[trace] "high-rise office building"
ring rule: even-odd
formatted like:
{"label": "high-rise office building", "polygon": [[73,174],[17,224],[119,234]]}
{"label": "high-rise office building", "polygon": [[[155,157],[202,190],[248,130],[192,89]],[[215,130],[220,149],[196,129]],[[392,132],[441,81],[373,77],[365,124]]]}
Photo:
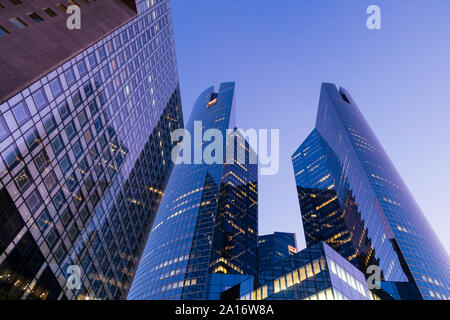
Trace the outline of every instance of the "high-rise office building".
{"label": "high-rise office building", "polygon": [[[70,1],[65,3],[48,0],[3,2],[0,15],[0,144],[0,299],[80,299],[84,298],[125,299],[173,165],[170,155],[172,147],[170,132],[183,125],[169,1],[153,0]],[[69,30],[66,25],[66,9],[69,4],[79,4],[81,12],[81,30]]]}
{"label": "high-rise office building", "polygon": [[[182,154],[188,153],[195,157],[207,153],[210,143],[202,142],[202,132],[207,133],[211,128],[223,137],[216,141],[222,150],[232,140],[235,147],[232,160],[224,163],[225,155],[218,156],[218,161],[210,164],[196,160],[175,165],[141,260],[129,294],[127,299],[203,299],[216,297],[224,286],[231,286],[240,275],[255,271],[257,260],[257,164],[246,161],[253,152],[242,136],[229,128],[233,128],[232,119],[234,95],[234,83],[222,83],[217,93],[212,86],[201,93],[194,105],[190,119],[186,127],[193,139],[191,146],[184,136]],[[246,162],[239,157],[239,150],[244,151]],[[211,289],[214,294],[209,296]]]}
{"label": "high-rise office building", "polygon": [[347,91],[332,84],[324,83],[322,87],[315,129],[292,157],[306,240],[309,245],[323,240],[356,265],[364,272],[369,265],[379,265],[382,275],[382,287],[396,298],[450,299],[450,286],[449,275],[450,265],[448,255],[378,140],[355,103]]}
{"label": "high-rise office building", "polygon": [[261,271],[267,269],[288,257],[293,254],[297,253],[295,233],[275,232],[273,234],[263,235],[258,237],[258,271]]}

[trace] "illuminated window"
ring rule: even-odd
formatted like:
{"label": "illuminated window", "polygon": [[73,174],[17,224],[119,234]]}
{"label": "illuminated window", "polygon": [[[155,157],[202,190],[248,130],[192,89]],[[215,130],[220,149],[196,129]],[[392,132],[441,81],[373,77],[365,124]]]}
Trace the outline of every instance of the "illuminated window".
{"label": "illuminated window", "polygon": [[274,281],[274,293],[276,293],[280,291],[280,284],[278,279],[277,279],[275,280]]}
{"label": "illuminated window", "polygon": [[315,260],[313,263],[314,274],[316,274],[320,273],[321,270],[320,269],[319,260]]}
{"label": "illuminated window", "polygon": [[267,285],[264,285],[262,288],[262,298],[263,300],[267,298],[268,294],[267,289]]}
{"label": "illuminated window", "polygon": [[292,272],[293,276],[293,283],[296,284],[300,282],[299,276],[298,274],[298,270],[295,270]]}
{"label": "illuminated window", "polygon": [[293,284],[293,282],[292,277],[293,279],[292,273],[290,273],[286,275],[286,285],[287,287],[291,287]]}
{"label": "illuminated window", "polygon": [[281,290],[285,290],[286,288],[286,283],[285,278],[283,275],[280,279],[280,288]]}
{"label": "illuminated window", "polygon": [[306,276],[305,267],[302,267],[299,269],[300,273],[300,281],[304,281],[306,278]]}
{"label": "illuminated window", "polygon": [[306,265],[306,270],[307,276],[308,278],[313,276],[314,275],[311,264],[310,263]]}

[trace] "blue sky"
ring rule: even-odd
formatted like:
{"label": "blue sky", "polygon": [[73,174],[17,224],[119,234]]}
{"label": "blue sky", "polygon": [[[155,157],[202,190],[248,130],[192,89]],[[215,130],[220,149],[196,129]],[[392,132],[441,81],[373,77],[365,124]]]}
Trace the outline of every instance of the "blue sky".
{"label": "blue sky", "polygon": [[[236,81],[236,117],[238,126],[242,128],[268,129],[275,128],[280,130],[280,169],[277,175],[259,177],[259,233],[264,234],[276,231],[296,232],[299,249],[305,246],[292,166],[290,156],[314,127],[321,82],[332,82],[349,90],[449,253],[450,245],[450,166],[450,0],[421,1],[417,0],[317,0],[313,1],[305,0],[172,0],[175,37],[184,115],[187,120],[197,95],[208,86],[226,81]],[[371,3],[381,7],[381,30],[368,30],[366,26],[366,9]]]}

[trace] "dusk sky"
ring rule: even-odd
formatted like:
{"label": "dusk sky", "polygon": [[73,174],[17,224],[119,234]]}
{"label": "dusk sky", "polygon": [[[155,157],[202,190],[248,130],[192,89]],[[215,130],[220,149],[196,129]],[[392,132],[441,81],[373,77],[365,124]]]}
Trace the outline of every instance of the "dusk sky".
{"label": "dusk sky", "polygon": [[[450,0],[423,1],[409,0],[338,0],[285,0],[281,1],[255,0],[172,0],[174,26],[184,117],[188,119],[195,99],[207,87],[226,81],[236,81],[236,121],[242,129],[280,129],[280,170],[276,176],[259,176],[259,234],[265,234],[277,231],[296,232],[299,249],[305,247],[291,158],[292,154],[314,128],[321,82],[331,82],[348,89],[447,250],[450,251],[450,166]],[[366,26],[366,8],[373,3],[381,7],[381,30],[368,30]]]}

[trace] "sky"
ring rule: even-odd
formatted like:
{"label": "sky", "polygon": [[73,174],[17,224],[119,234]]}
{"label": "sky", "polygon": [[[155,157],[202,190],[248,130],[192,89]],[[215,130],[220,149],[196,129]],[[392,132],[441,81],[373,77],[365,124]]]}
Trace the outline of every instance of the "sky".
{"label": "sky", "polygon": [[[448,252],[450,252],[450,165],[450,0],[421,1],[415,0],[313,0],[171,0],[184,118],[188,119],[195,99],[207,87],[226,81],[236,81],[236,121],[239,128],[280,129],[280,168],[278,174],[271,176],[259,176],[259,233],[296,232],[299,249],[305,248],[305,244],[291,158],[292,154],[314,128],[321,82],[331,82],[348,90],[364,115]],[[381,30],[369,30],[365,23],[369,16],[366,12],[369,5],[378,5],[381,10]]]}

